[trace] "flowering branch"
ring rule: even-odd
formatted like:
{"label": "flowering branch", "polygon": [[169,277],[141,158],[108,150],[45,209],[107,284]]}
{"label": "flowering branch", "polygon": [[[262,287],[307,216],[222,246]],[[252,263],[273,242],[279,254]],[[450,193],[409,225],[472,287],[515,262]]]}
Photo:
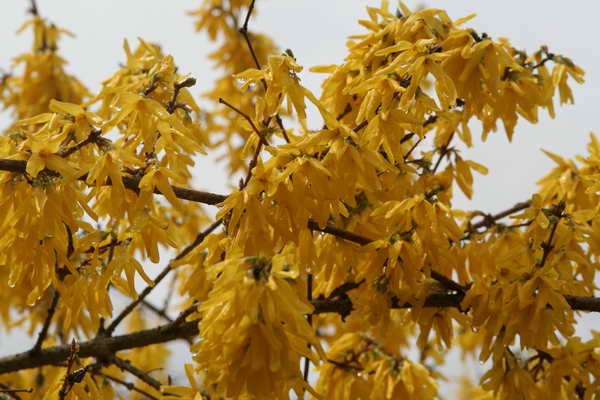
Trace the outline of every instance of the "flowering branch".
{"label": "flowering branch", "polygon": [[152,291],[168,274],[173,268],[172,263],[179,260],[184,257],[197,247],[204,239],[208,235],[214,231],[222,222],[222,219],[219,219],[202,232],[200,232],[192,243],[191,243],[172,260],[157,277],[151,286],[146,287],[136,300],[132,301],[112,322],[106,329],[100,331],[105,335],[110,336],[123,319],[133,311]]}

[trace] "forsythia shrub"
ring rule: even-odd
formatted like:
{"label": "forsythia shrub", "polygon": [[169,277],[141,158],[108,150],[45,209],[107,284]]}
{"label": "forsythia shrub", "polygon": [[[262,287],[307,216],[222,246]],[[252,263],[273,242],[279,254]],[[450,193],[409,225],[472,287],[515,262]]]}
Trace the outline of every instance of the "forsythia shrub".
{"label": "forsythia shrub", "polygon": [[[367,8],[366,33],[351,38],[343,64],[312,67],[311,72],[326,74],[320,98],[300,84],[301,65],[290,50],[281,51],[269,37],[249,31],[254,0],[206,0],[190,14],[199,29],[221,46],[209,57],[224,74],[204,96],[214,106],[202,110],[194,98],[195,79],[179,69],[167,50],[143,40],[124,44],[123,62],[95,94],[67,72],[58,47],[64,31],[41,17],[34,3],[23,29],[33,31],[32,50],[14,58],[14,72],[1,77],[0,101],[13,117],[0,139],[0,320],[5,328],[19,327],[36,340],[32,349],[0,359],[0,397],[22,399],[283,399],[293,397],[323,399],[432,399],[446,396],[438,388],[444,378],[439,368],[451,347],[488,362],[480,383],[463,382],[462,397],[477,399],[592,399],[600,397],[600,332],[586,343],[573,334],[578,312],[600,312],[594,284],[600,251],[600,142],[592,135],[587,154],[573,161],[548,153],[556,163],[531,198],[495,215],[457,210],[451,205],[455,189],[472,196],[473,173],[486,174],[488,169],[455,150],[456,140],[472,147],[472,121],[481,121],[483,139],[500,127],[511,140],[520,117],[535,124],[541,111],[554,116],[554,103],[572,103],[571,81],[582,83],[584,73],[573,61],[544,47],[528,55],[506,41],[467,28],[471,15],[454,21],[441,9],[408,10],[407,6]],[[195,158],[224,149],[228,172],[243,176],[236,188],[226,195],[189,189]],[[164,368],[170,357],[166,342],[185,338],[195,362],[185,366],[188,382],[174,384]],[[155,286],[173,274],[180,315],[171,316],[174,307],[157,307],[145,299]],[[158,262],[165,247],[179,252],[155,279],[147,275],[145,264]],[[112,309],[117,292],[132,299],[122,311]],[[314,117],[320,129],[308,129],[308,104],[318,110]],[[148,285],[139,293],[133,284],[138,276]],[[214,219],[202,204],[219,209]]]}

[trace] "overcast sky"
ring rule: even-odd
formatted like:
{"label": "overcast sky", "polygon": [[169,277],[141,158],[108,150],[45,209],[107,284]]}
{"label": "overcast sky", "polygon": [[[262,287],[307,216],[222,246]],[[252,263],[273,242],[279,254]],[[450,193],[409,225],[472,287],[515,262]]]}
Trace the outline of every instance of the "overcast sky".
{"label": "overcast sky", "polygon": [[[576,104],[557,108],[557,119],[551,120],[544,115],[536,126],[519,120],[512,144],[508,144],[503,130],[491,135],[486,143],[464,152],[463,156],[486,165],[491,170],[487,177],[475,176],[475,195],[472,202],[458,196],[454,205],[460,208],[499,211],[529,198],[537,180],[553,165],[541,152],[541,148],[569,157],[584,153],[589,131],[599,132],[600,118],[600,59],[598,52],[600,1],[525,1],[521,0],[479,1],[454,0],[448,1],[405,2],[411,8],[424,4],[428,7],[445,8],[453,20],[474,12],[478,15],[468,25],[493,37],[508,37],[516,48],[532,51],[546,43],[552,52],[567,56],[586,71],[586,84],[573,87]],[[58,25],[75,33],[76,38],[65,38],[60,45],[60,52],[69,62],[68,71],[76,75],[94,92],[98,89],[102,80],[113,74],[124,59],[122,48],[123,38],[135,43],[137,37],[161,44],[164,52],[172,54],[182,73],[190,73],[199,80],[194,92],[198,94],[209,89],[213,78],[217,76],[206,56],[214,47],[203,34],[194,33],[193,21],[185,12],[199,6],[202,0],[159,1],[155,0],[38,0],[40,13]],[[251,21],[250,29],[269,34],[282,49],[290,48],[305,70],[301,75],[302,82],[318,95],[322,75],[308,73],[308,68],[315,65],[339,63],[344,59],[346,36],[363,32],[356,22],[357,18],[366,18],[365,5],[378,5],[380,1],[344,0],[257,0],[258,16]],[[29,3],[24,0],[2,0],[0,7],[0,67],[10,71],[11,58],[30,48],[30,34],[15,35],[15,31],[28,17],[25,13]],[[223,165],[204,162],[197,169],[195,188],[225,193],[227,189]],[[7,354],[7,341],[0,339],[0,354]],[[584,333],[591,325],[586,323],[579,332]],[[7,118],[0,115],[0,130]]]}

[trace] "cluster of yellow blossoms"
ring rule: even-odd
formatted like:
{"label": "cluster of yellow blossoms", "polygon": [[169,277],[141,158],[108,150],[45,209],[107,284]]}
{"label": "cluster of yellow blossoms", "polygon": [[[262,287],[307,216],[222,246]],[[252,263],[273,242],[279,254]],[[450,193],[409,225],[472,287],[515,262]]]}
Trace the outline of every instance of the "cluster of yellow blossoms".
{"label": "cluster of yellow blossoms", "polygon": [[[110,287],[135,299],[136,274],[152,287],[143,262],[158,262],[160,246],[183,247],[211,220],[194,200],[219,206],[216,224],[223,229],[204,235],[170,265],[178,270],[179,292],[192,310],[186,320],[197,321],[199,338],[191,347],[196,365],[185,365],[189,386],[140,383],[142,392],[164,399],[267,399],[306,395],[326,399],[436,399],[444,355],[455,344],[491,363],[478,388],[465,388],[465,397],[511,399],[527,392],[527,398],[594,398],[600,376],[599,336],[586,343],[573,336],[577,302],[593,297],[596,264],[600,250],[600,143],[593,137],[583,165],[548,154],[559,165],[541,182],[539,192],[512,213],[513,224],[500,225],[494,217],[452,209],[453,190],[457,187],[469,198],[473,192],[473,172],[487,174],[486,167],[459,154],[451,142],[457,139],[472,147],[471,121],[481,121],[483,139],[501,123],[511,140],[519,116],[536,123],[541,108],[553,116],[556,92],[561,104],[574,101],[568,79],[583,83],[583,71],[569,59],[542,48],[531,55],[463,26],[472,16],[453,21],[439,9],[391,11],[386,0],[379,8],[368,7],[369,20],[359,21],[369,31],[348,41],[348,55],[342,64],[314,67],[311,71],[326,74],[320,99],[300,84],[302,67],[289,50],[278,55],[270,38],[247,31],[253,0],[208,0],[192,14],[198,28],[223,44],[210,56],[225,74],[206,95],[216,105],[213,111],[200,110],[189,89],[196,79],[179,73],[172,57],[142,39],[134,50],[125,42],[125,62],[94,96],[62,69],[64,62],[56,53],[60,30],[36,16],[27,24],[34,29],[34,50],[15,60],[24,66],[23,76],[6,76],[0,86],[0,100],[16,117],[0,140],[0,185],[0,317],[8,327],[27,323],[31,332],[44,324],[49,302],[60,295],[55,318],[61,338],[74,334],[91,338],[113,314]],[[196,198],[179,186],[189,186],[195,156],[220,146],[224,147],[230,173],[248,171],[236,189],[226,196]],[[87,372],[65,398],[112,398],[119,369],[70,360]],[[47,366],[42,383],[29,371],[0,376],[0,384],[43,387],[50,397],[67,390],[62,368]],[[168,352],[159,344],[156,350],[131,350],[127,356],[147,370],[163,364]],[[314,105],[323,123],[321,130],[308,130],[307,104]],[[312,387],[302,359],[313,364],[318,380]],[[129,332],[145,329],[141,314],[135,313]],[[420,350],[420,360],[410,360],[411,346]],[[15,321],[14,311],[27,313]]]}

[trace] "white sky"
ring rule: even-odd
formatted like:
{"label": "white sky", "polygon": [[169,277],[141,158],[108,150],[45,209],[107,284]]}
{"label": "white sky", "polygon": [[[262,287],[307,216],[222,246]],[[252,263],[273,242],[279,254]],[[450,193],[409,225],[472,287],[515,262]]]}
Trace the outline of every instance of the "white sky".
{"label": "white sky", "polygon": [[[540,147],[566,157],[584,153],[589,131],[600,132],[600,59],[597,48],[600,35],[600,2],[594,1],[521,0],[485,1],[452,0],[423,2],[406,1],[411,9],[422,3],[429,7],[445,8],[453,20],[474,12],[479,15],[467,25],[494,37],[507,36],[515,47],[532,51],[544,44],[549,45],[552,52],[568,56],[586,71],[586,84],[574,87],[575,106],[557,107],[557,117],[553,121],[544,116],[536,126],[521,120],[517,126],[513,143],[509,145],[502,130],[490,136],[487,142],[462,153],[465,157],[486,165],[491,170],[487,177],[476,176],[474,199],[470,202],[458,196],[454,205],[460,208],[499,211],[529,198],[537,180],[553,165],[541,152]],[[198,94],[211,88],[212,79],[218,75],[205,57],[214,47],[203,34],[194,34],[193,21],[185,12],[201,5],[201,0],[160,1],[156,0],[38,0],[40,13],[58,25],[75,33],[77,38],[65,38],[60,45],[60,52],[70,63],[67,70],[77,76],[93,91],[98,90],[101,81],[114,73],[118,62],[123,60],[122,43],[125,37],[133,44],[138,36],[161,44],[165,52],[173,55],[181,72],[189,72],[199,81],[193,92]],[[378,5],[380,1],[335,0],[257,0],[258,16],[251,21],[250,28],[271,35],[282,50],[289,47],[305,70],[301,75],[302,82],[318,95],[322,75],[308,73],[308,68],[315,65],[340,63],[344,58],[346,36],[363,31],[356,23],[357,18],[366,18],[365,5]],[[0,5],[0,67],[9,71],[11,58],[29,48],[31,37],[27,34],[16,36],[15,31],[26,19],[25,11],[29,3],[24,0],[1,0]],[[198,166],[195,188],[227,193],[225,167],[211,162],[203,162]],[[10,346],[0,336],[0,354],[5,354]],[[0,115],[0,129],[7,117]],[[585,324],[580,331],[585,332],[591,324]]]}

